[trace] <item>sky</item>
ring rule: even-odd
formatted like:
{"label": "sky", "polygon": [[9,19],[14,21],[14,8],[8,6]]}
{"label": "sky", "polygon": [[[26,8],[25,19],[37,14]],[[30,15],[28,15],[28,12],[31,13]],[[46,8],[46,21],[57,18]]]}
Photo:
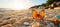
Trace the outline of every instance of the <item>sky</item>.
{"label": "sky", "polygon": [[18,9],[26,9],[30,8],[30,7],[35,5],[39,5],[46,2],[48,0],[0,0],[0,8],[7,8]]}

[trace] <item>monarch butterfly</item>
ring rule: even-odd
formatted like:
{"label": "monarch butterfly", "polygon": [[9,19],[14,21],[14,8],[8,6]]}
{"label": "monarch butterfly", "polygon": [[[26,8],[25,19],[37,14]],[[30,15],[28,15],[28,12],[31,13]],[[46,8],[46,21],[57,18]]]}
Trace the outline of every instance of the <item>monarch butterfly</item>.
{"label": "monarch butterfly", "polygon": [[44,17],[44,10],[41,10],[38,15],[36,10],[32,10],[32,13],[33,19],[37,19],[38,16],[42,21]]}

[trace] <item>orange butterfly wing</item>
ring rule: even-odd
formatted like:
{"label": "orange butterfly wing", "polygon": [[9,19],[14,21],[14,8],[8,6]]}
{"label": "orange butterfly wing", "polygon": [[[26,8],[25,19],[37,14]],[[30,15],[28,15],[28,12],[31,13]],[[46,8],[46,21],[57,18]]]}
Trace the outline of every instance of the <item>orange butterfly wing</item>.
{"label": "orange butterfly wing", "polygon": [[37,18],[37,14],[36,10],[33,10],[32,13],[33,19],[36,19]]}
{"label": "orange butterfly wing", "polygon": [[42,10],[39,12],[39,16],[42,21],[44,18],[44,10]]}

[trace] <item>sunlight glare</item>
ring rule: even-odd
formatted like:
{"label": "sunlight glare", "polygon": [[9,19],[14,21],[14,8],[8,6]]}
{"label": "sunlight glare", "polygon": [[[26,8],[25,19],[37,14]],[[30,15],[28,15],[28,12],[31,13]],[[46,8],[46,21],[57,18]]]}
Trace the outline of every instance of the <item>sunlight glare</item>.
{"label": "sunlight glare", "polygon": [[12,6],[14,6],[14,9],[26,9],[26,8],[25,4],[21,3],[16,3]]}

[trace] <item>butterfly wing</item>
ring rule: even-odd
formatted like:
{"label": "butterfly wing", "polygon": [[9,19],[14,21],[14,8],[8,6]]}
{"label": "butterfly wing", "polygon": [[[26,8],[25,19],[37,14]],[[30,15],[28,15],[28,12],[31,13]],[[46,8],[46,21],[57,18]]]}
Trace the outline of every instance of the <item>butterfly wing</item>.
{"label": "butterfly wing", "polygon": [[36,19],[37,18],[37,14],[36,10],[33,10],[32,13],[33,19]]}
{"label": "butterfly wing", "polygon": [[44,10],[42,10],[39,12],[39,16],[42,21],[44,17]]}

